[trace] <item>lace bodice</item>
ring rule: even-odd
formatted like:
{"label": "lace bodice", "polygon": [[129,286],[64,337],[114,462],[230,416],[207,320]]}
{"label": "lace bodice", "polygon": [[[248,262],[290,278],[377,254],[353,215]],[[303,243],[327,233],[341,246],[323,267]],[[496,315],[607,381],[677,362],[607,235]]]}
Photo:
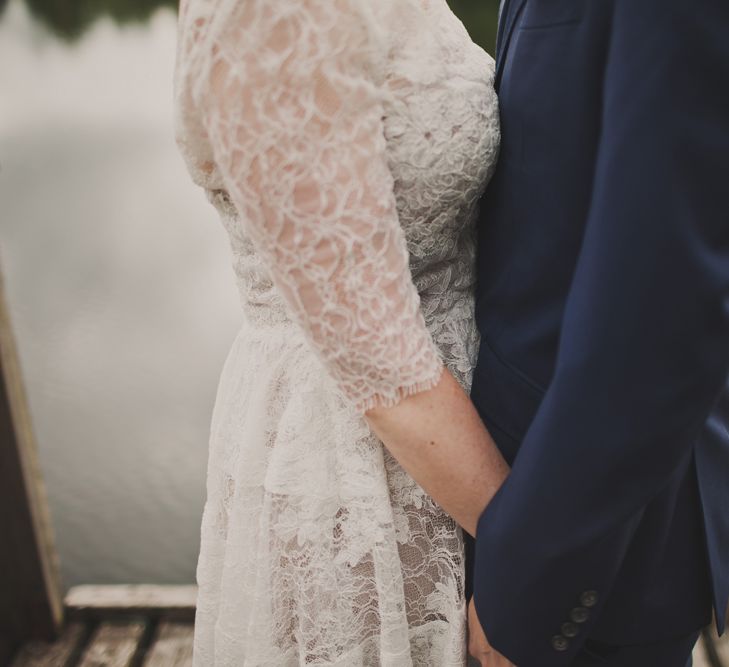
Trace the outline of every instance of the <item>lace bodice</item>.
{"label": "lace bodice", "polygon": [[492,59],[469,39],[464,28],[442,0],[182,0],[175,79],[176,137],[193,180],[205,189],[228,228],[244,308],[251,322],[295,322],[345,396],[363,411],[375,405],[391,405],[405,395],[433,385],[439,379],[444,359],[462,383],[467,384],[476,343],[472,315],[474,209],[494,166],[499,137]]}

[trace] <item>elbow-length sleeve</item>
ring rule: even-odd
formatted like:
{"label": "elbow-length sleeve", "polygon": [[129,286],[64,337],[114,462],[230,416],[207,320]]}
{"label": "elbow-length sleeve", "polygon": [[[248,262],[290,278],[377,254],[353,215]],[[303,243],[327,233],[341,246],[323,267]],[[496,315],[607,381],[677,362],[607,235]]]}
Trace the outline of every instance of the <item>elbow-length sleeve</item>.
{"label": "elbow-length sleeve", "polygon": [[235,3],[209,44],[210,68],[198,99],[202,121],[225,186],[239,213],[241,225],[262,258],[289,311],[344,394],[363,412],[373,407],[394,405],[407,395],[432,387],[440,378],[444,364],[421,315],[419,296],[412,282],[406,243],[397,215],[392,176],[386,161],[383,127],[383,95],[372,74],[376,55],[367,19],[352,0],[249,0]]}

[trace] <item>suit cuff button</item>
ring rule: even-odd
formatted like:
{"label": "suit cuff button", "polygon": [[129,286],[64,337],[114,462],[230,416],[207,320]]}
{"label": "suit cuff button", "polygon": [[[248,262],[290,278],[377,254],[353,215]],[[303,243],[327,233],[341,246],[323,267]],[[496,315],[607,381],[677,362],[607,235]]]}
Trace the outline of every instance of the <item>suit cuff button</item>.
{"label": "suit cuff button", "polygon": [[570,613],[570,619],[575,623],[580,624],[584,623],[588,620],[590,613],[589,609],[585,607],[575,607]]}
{"label": "suit cuff button", "polygon": [[573,638],[577,636],[579,632],[579,627],[575,623],[567,622],[562,624],[561,629],[562,635],[568,638]]}
{"label": "suit cuff button", "polygon": [[585,607],[590,608],[594,607],[597,603],[598,599],[598,595],[596,591],[592,590],[587,591],[583,592],[580,598],[581,605]]}
{"label": "suit cuff button", "polygon": [[552,639],[552,647],[557,651],[563,652],[567,650],[569,646],[569,642],[567,638],[562,635],[555,635]]}

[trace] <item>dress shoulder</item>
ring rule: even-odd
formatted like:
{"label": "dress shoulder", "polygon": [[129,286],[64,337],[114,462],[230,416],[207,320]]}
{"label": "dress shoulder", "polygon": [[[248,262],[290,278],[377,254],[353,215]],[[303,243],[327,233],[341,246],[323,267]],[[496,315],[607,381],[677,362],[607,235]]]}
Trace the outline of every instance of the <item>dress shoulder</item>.
{"label": "dress shoulder", "polygon": [[239,214],[241,229],[251,240],[288,308],[290,317],[302,330],[345,396],[362,411],[378,405],[392,405],[411,393],[429,388],[439,380],[444,366],[419,309],[420,299],[410,273],[407,246],[398,216],[392,177],[387,160],[384,128],[383,89],[377,76],[384,53],[374,15],[362,3],[351,0],[224,0],[210,19],[209,33],[199,42],[200,57],[189,94],[210,147],[211,160]]}

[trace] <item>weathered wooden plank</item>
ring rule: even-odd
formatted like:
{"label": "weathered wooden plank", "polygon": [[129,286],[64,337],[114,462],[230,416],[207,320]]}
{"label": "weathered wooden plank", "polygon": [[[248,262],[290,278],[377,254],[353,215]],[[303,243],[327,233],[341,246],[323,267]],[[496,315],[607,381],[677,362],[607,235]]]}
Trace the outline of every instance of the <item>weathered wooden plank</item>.
{"label": "weathered wooden plank", "polygon": [[171,619],[191,621],[194,619],[197,594],[197,587],[193,585],[166,585],[139,584],[135,585],[81,585],[73,587],[67,592],[64,601],[67,613],[72,617],[101,618],[116,614],[120,615],[137,614],[152,618],[166,617]]}
{"label": "weathered wooden plank", "polygon": [[37,451],[25,389],[4,293],[3,278],[0,272],[0,540],[0,660],[0,664],[6,664],[10,656],[22,643],[33,638],[52,640],[58,636],[63,622],[63,611],[58,559],[55,549],[45,490],[41,477]]}
{"label": "weathered wooden plank", "polygon": [[154,638],[146,656],[143,667],[190,667],[192,663],[193,637],[194,629],[193,624],[162,620],[158,626]]}
{"label": "weathered wooden plank", "polygon": [[70,667],[78,656],[86,636],[86,626],[81,622],[70,622],[63,628],[61,636],[55,642],[46,642],[38,640],[34,640],[27,643],[22,647],[13,660],[11,667]]}
{"label": "weathered wooden plank", "polygon": [[144,620],[116,622],[107,621],[100,624],[92,636],[79,662],[79,667],[131,667],[139,656],[141,649],[141,642],[148,623]]}

